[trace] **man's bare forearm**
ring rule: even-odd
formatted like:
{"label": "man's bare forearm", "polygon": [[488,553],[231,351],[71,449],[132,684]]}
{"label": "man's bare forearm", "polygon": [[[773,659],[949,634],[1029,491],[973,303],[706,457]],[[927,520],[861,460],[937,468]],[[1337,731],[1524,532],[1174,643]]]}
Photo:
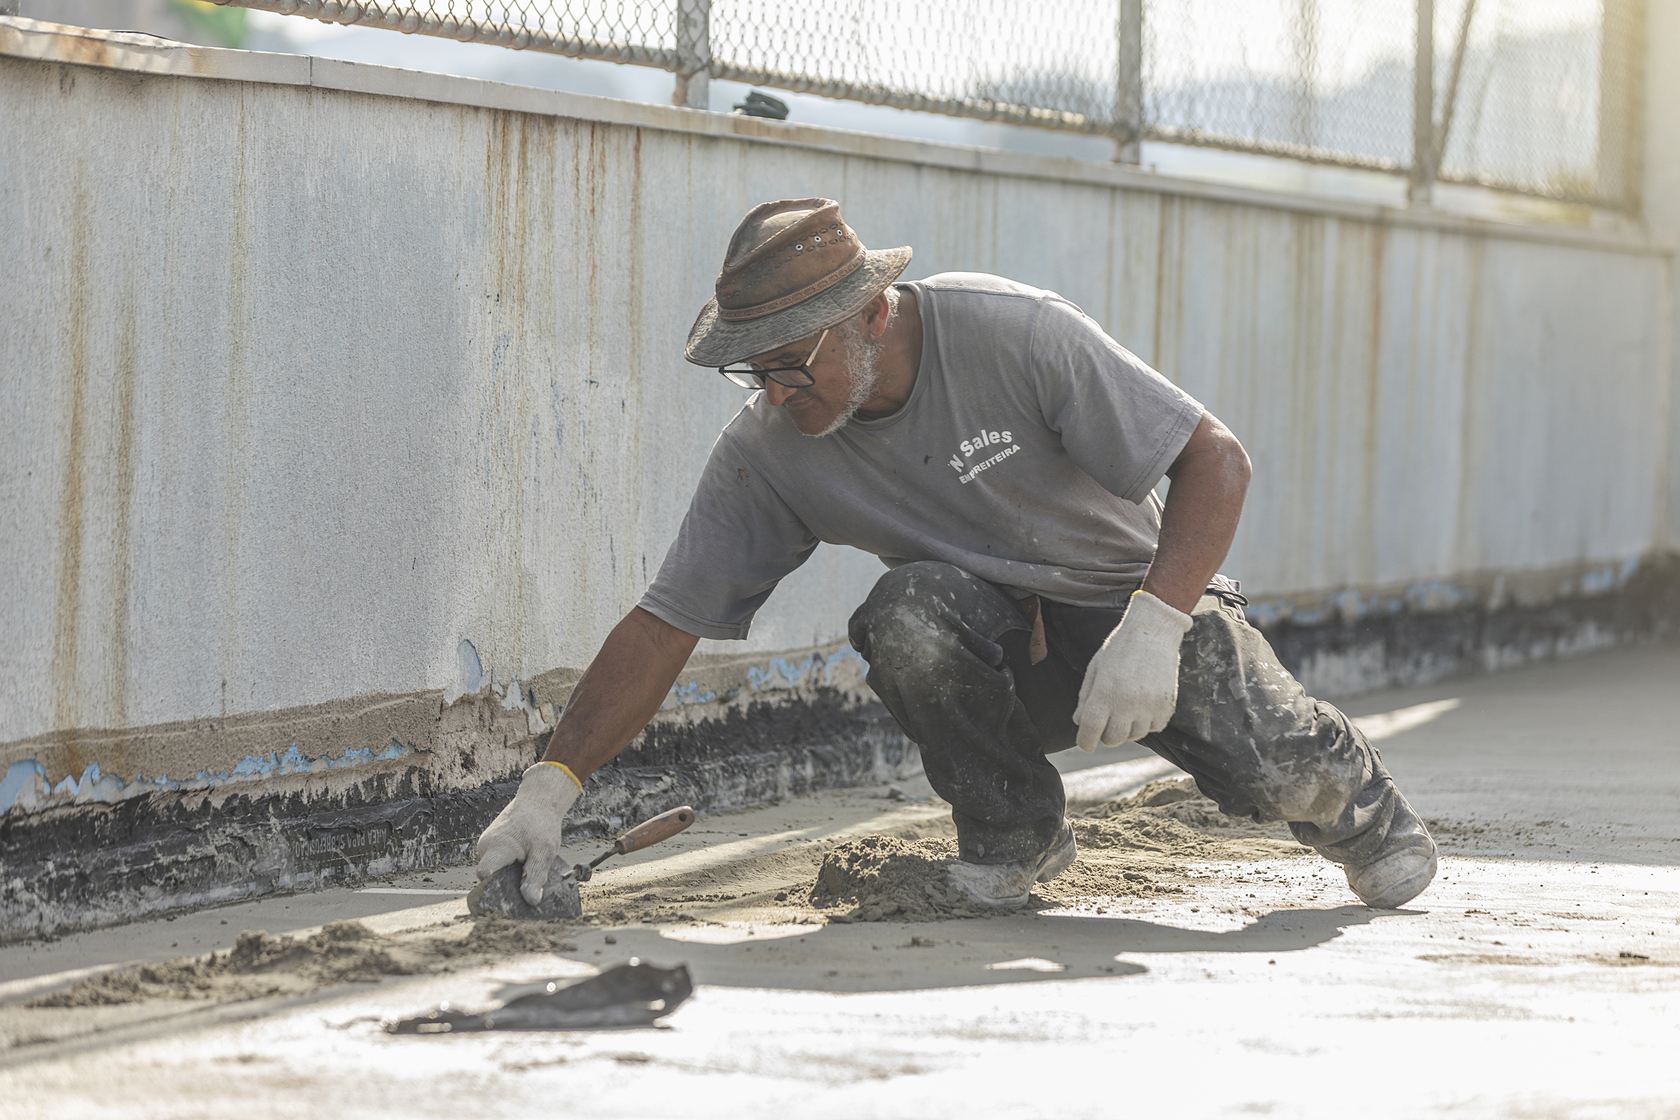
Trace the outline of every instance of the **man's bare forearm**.
{"label": "man's bare forearm", "polygon": [[582,781],[621,751],[639,733],[658,710],[699,640],[638,607],[633,609],[615,627],[571,693],[543,759],[564,764]]}
{"label": "man's bare forearm", "polygon": [[1181,453],[1167,473],[1172,482],[1163,510],[1159,544],[1142,588],[1178,610],[1190,613],[1226,557],[1235,534],[1251,474],[1249,458],[1236,437],[1211,414],[1205,414]]}

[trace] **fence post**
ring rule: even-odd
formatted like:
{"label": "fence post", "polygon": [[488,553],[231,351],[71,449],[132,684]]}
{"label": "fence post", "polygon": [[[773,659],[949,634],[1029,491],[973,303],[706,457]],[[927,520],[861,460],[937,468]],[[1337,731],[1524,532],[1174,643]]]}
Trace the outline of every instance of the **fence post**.
{"label": "fence post", "polygon": [[1117,88],[1113,122],[1116,162],[1137,165],[1141,159],[1141,137],[1143,126],[1142,46],[1143,0],[1119,0],[1117,47]]}
{"label": "fence post", "polygon": [[1434,117],[1434,7],[1433,0],[1416,0],[1416,41],[1414,71],[1414,139],[1408,198],[1414,204],[1428,204],[1436,174],[1436,143]]}
{"label": "fence post", "polygon": [[679,63],[672,100],[675,105],[700,109],[708,108],[709,67],[712,61],[709,31],[710,0],[678,0],[676,15],[676,47]]}

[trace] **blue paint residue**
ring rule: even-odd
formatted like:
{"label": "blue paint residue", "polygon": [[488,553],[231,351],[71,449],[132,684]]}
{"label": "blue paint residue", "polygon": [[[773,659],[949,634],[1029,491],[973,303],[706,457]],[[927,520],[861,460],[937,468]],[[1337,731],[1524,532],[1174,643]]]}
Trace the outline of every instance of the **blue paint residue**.
{"label": "blue paint residue", "polygon": [[760,669],[756,665],[747,669],[747,683],[754,691],[783,690],[795,687],[802,681],[805,675],[818,661],[819,655],[813,653],[796,665],[783,658],[772,659],[766,669]]}
{"label": "blue paint residue", "polygon": [[[814,669],[821,667],[823,684],[832,683],[835,670],[849,662],[855,662],[861,674],[867,674],[867,664],[858,652],[847,645],[826,656],[815,652],[795,662],[785,658],[773,658],[764,666],[749,666],[746,671],[745,685],[753,692],[782,691],[796,687],[807,679]],[[720,695],[716,690],[705,688],[697,681],[674,684],[660,709],[666,711],[686,705],[733,699],[740,690],[729,689]]]}
{"label": "blue paint residue", "polygon": [[1639,557],[1630,557],[1618,563],[1609,563],[1585,573],[1581,577],[1580,581],[1582,592],[1589,595],[1602,594],[1612,591],[1626,584],[1639,570]]}
{"label": "blue paint residue", "polygon": [[0,814],[10,809],[24,788],[38,778],[44,783],[47,778],[47,772],[36,759],[27,759],[12,763],[8,768],[4,778],[0,778]]}
{"label": "blue paint residue", "polygon": [[[103,772],[98,762],[90,763],[79,776],[67,776],[47,789],[53,798],[70,798],[78,803],[115,801],[147,792],[210,789],[224,785],[298,773],[322,773],[376,762],[400,759],[420,749],[393,739],[384,749],[364,748],[348,749],[340,756],[323,755],[312,760],[301,752],[294,741],[284,752],[276,751],[266,756],[248,756],[230,768],[217,773],[200,769],[191,779],[179,780],[162,775],[149,778],[138,772],[130,782]],[[26,789],[38,781],[47,785],[48,771],[34,758],[12,763],[0,783],[0,815],[9,811]]]}
{"label": "blue paint residue", "polygon": [[717,698],[716,690],[707,690],[703,691],[700,682],[676,683],[670,691],[670,700],[673,706],[710,702]]}
{"label": "blue paint residue", "polygon": [[477,649],[469,639],[461,639],[457,649],[457,669],[456,678],[446,690],[443,699],[444,707],[453,704],[463,696],[475,694],[483,687],[488,677]]}

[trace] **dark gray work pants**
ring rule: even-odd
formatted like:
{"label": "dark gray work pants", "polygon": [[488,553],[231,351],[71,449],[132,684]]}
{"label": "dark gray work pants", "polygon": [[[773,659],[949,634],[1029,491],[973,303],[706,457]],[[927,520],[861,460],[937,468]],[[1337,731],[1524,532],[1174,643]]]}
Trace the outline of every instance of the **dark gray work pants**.
{"label": "dark gray work pants", "polygon": [[[930,784],[952,807],[962,859],[992,864],[1034,858],[1057,836],[1066,800],[1059,773],[1045,755],[1074,746],[1077,728],[1072,719],[1087,664],[1123,616],[1124,608],[1076,607],[1040,600],[1048,657],[1030,663],[1031,626],[1018,603],[995,586],[949,564],[929,561],[899,566],[883,576],[849,622],[850,641],[869,664],[868,682],[910,738],[919,745]],[[1338,863],[1361,863],[1373,856],[1386,837],[1396,798],[1392,780],[1363,734],[1337,708],[1309,697],[1235,605],[1210,592],[1199,601],[1182,645],[1177,709],[1167,728],[1142,740],[1142,744],[1192,775],[1200,789],[1227,814],[1288,823],[1297,838]]]}

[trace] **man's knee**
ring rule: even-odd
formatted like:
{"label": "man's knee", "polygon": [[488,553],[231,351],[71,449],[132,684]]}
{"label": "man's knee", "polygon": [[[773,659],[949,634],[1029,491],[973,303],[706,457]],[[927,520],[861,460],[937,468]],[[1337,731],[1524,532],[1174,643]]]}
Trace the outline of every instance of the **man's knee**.
{"label": "man's knee", "polygon": [[853,614],[847,627],[851,644],[869,662],[888,655],[895,660],[913,657],[937,647],[956,611],[962,592],[978,581],[972,575],[952,565],[936,561],[920,561],[893,568],[879,579],[862,605]]}

